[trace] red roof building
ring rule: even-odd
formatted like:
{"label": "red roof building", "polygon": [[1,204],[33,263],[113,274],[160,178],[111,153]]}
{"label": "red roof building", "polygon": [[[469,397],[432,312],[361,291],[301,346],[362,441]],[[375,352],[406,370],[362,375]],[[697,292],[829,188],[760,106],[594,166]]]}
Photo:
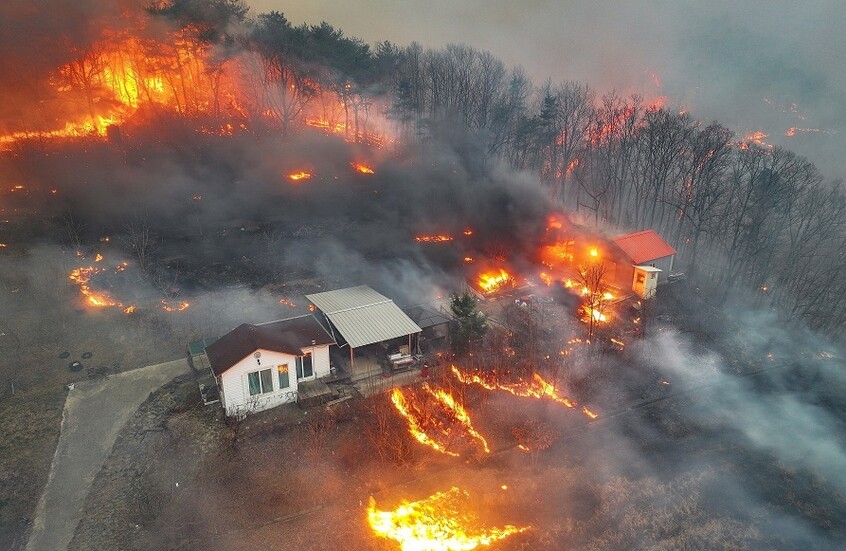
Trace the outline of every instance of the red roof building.
{"label": "red roof building", "polygon": [[652,270],[653,274],[648,277],[654,277],[657,273],[657,283],[665,283],[673,268],[674,257],[676,250],[671,246],[654,230],[650,229],[613,238],[614,245],[630,263],[626,266],[617,265],[616,275],[621,285],[637,284],[639,276],[635,274],[637,266],[649,267],[660,271]]}
{"label": "red roof building", "polygon": [[677,251],[665,241],[661,237],[656,231],[651,229],[621,236],[613,239],[616,245],[631,259],[632,263],[636,265],[647,264],[656,260],[674,255]]}

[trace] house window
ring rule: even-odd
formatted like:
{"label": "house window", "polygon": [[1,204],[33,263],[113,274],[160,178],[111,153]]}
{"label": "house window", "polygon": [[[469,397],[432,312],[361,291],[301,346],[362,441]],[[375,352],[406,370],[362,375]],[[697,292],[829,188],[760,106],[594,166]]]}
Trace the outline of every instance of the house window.
{"label": "house window", "polygon": [[637,276],[637,283],[640,284],[644,283],[645,279],[645,275],[642,273],[638,273]]}
{"label": "house window", "polygon": [[650,279],[655,279],[656,274],[654,272],[650,274]]}
{"label": "house window", "polygon": [[264,370],[248,373],[248,383],[250,396],[272,392],[272,376],[271,369],[266,369]]}
{"label": "house window", "polygon": [[289,387],[289,377],[288,373],[289,369],[288,364],[282,364],[277,366],[278,377],[279,381],[279,386],[280,390],[284,389]]}
{"label": "house window", "polygon": [[313,376],[313,368],[312,355],[309,351],[304,356],[296,358],[296,364],[297,380],[301,380],[309,378]]}

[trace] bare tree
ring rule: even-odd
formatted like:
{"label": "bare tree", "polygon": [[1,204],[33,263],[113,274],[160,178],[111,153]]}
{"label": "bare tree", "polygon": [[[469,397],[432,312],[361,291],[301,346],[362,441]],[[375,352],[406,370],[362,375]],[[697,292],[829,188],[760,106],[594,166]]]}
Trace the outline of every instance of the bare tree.
{"label": "bare tree", "polygon": [[579,275],[581,283],[587,291],[585,297],[586,301],[584,305],[586,320],[588,327],[587,339],[592,340],[596,328],[598,324],[604,321],[605,314],[604,310],[607,302],[606,295],[608,290],[605,284],[606,265],[603,263],[598,263],[587,266],[579,267]]}
{"label": "bare tree", "polygon": [[68,211],[61,217],[61,222],[64,239],[68,246],[74,250],[76,254],[81,254],[82,244],[82,235],[85,229],[85,225],[81,219]]}
{"label": "bare tree", "polygon": [[124,225],[125,234],[120,238],[127,250],[136,260],[140,269],[144,272],[151,268],[152,257],[158,245],[158,240],[153,233],[150,227],[147,215],[142,215]]}

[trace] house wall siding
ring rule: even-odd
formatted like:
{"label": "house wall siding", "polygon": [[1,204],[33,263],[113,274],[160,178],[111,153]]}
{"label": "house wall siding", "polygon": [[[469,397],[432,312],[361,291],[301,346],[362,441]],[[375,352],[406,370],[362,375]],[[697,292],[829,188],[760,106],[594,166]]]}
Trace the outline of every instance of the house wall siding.
{"label": "house wall siding", "polygon": [[[261,350],[260,365],[252,353],[221,374],[222,389],[224,398],[222,402],[227,416],[247,414],[272,408],[282,404],[297,401],[296,360],[295,356],[275,351]],[[272,392],[249,396],[248,373],[264,370],[270,368],[272,376]],[[303,348],[304,353],[312,352],[315,379],[329,374],[329,356],[328,345]],[[277,367],[283,364],[288,364],[289,374],[289,387],[280,390]]]}

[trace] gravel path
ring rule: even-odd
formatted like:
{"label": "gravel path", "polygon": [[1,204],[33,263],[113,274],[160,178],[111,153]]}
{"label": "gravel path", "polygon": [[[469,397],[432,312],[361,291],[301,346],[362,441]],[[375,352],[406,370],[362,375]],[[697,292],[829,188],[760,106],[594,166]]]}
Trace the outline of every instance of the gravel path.
{"label": "gravel path", "polygon": [[109,378],[79,383],[70,391],[64,408],[61,432],[48,481],[38,505],[26,551],[65,551],[83,514],[82,508],[93,479],[110,453],[118,433],[149,394],[177,376],[191,371],[186,360],[181,359],[114,375]]}

